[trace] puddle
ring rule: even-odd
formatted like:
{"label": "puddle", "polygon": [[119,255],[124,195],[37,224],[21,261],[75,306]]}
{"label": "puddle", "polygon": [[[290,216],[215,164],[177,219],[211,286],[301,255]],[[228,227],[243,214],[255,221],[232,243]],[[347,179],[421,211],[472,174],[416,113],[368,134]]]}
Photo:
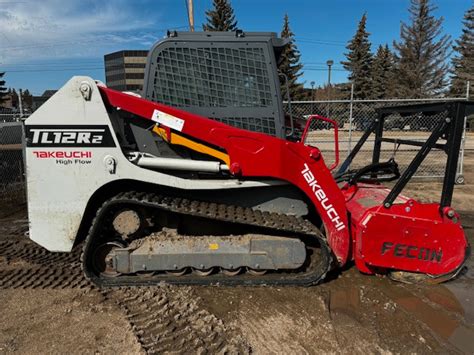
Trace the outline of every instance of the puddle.
{"label": "puddle", "polygon": [[455,280],[439,285],[408,285],[394,282],[385,278],[379,278],[361,275],[354,269],[349,270],[331,284],[325,286],[329,294],[327,305],[333,325],[340,333],[348,329],[361,331],[365,328],[364,336],[372,336],[373,340],[385,347],[402,353],[407,352],[421,352],[433,350],[444,353],[457,352],[469,354],[474,354],[474,283],[470,276],[471,269]]}
{"label": "puddle", "polygon": [[459,302],[462,307],[464,311],[464,318],[465,322],[469,324],[474,326],[474,287],[468,284],[455,282],[453,282],[445,285],[446,288],[449,289]]}
{"label": "puddle", "polygon": [[337,290],[331,290],[330,295],[329,302],[328,306],[330,314],[332,318],[339,315],[345,315],[350,317],[358,321],[360,320],[361,307],[360,294],[360,290],[355,287],[348,287],[343,289]]}
{"label": "puddle", "polygon": [[467,305],[468,313],[472,314],[472,308],[470,304],[466,303],[466,297],[474,291],[471,285],[463,295],[460,291],[457,295],[444,285],[439,285],[418,289],[419,295],[414,294],[406,288],[417,287],[413,285],[409,286],[390,284],[383,288],[383,292],[414,318],[425,325],[439,337],[443,340],[449,343],[464,353],[474,353],[474,324],[469,321],[465,318]]}

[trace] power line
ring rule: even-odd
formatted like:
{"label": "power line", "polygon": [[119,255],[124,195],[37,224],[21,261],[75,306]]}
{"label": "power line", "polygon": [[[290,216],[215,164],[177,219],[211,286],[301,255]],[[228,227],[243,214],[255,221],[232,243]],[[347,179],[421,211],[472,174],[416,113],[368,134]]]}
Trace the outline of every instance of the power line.
{"label": "power line", "polygon": [[[16,50],[19,49],[26,49],[49,48],[54,47],[65,46],[75,44],[84,44],[102,41],[105,39],[103,38],[99,38],[87,40],[83,40],[65,41],[57,42],[33,44],[20,46],[11,46],[3,47],[2,49]],[[311,44],[325,45],[336,46],[347,46],[342,42],[333,41],[327,40],[318,40],[313,38],[299,37],[293,37],[299,42]],[[170,26],[166,28],[157,29],[156,31],[152,32],[142,33],[148,35],[156,35],[157,32],[161,32],[166,31],[172,29],[187,29],[190,25],[182,25],[178,26]]]}
{"label": "power line", "polygon": [[[307,70],[310,71],[328,71],[328,68],[313,68],[303,67],[303,71]],[[345,72],[349,72],[348,70],[344,69],[340,68],[342,69],[337,68],[333,68],[330,70],[334,71]]]}
{"label": "power line", "polygon": [[340,41],[327,40],[314,38],[315,37],[305,37],[295,36],[294,38],[297,40],[302,40],[302,41],[318,43],[327,44],[337,45],[346,46],[347,44],[347,43]]}
{"label": "power line", "polygon": [[334,43],[330,42],[323,41],[309,40],[300,40],[296,39],[297,42],[302,43],[320,45],[325,45],[332,46],[345,47],[345,45],[341,44]]}
{"label": "power line", "polygon": [[[338,46],[342,47],[346,47],[347,43],[335,41],[325,40],[321,40],[308,38],[295,36],[295,41],[308,44],[321,45]],[[374,48],[378,48],[379,46],[383,46],[389,43],[385,42],[371,42],[371,47]]]}
{"label": "power line", "polygon": [[9,73],[14,73],[33,72],[54,72],[69,71],[90,70],[103,70],[106,68],[102,67],[84,67],[80,68],[76,67],[77,68],[72,68],[52,69],[34,69],[16,70],[12,70],[4,71],[8,74]]}
{"label": "power line", "polygon": [[[86,70],[105,70],[105,66],[86,66],[78,67],[74,66],[68,67],[56,67],[54,68],[47,68],[43,67],[36,69],[19,69],[5,70],[6,73],[13,73],[34,72],[58,72]],[[320,67],[304,66],[302,70],[313,71],[327,71],[327,67]],[[333,71],[348,72],[348,70],[341,68],[332,68]]]}
{"label": "power line", "polygon": [[[327,66],[327,62],[316,62],[306,61],[302,64],[306,65],[311,64],[316,64],[320,65]],[[342,64],[333,64],[333,66],[342,66]]]}
{"label": "power line", "polygon": [[[7,49],[11,50],[24,49],[32,49],[57,47],[70,45],[77,44],[84,44],[102,41],[107,38],[102,37],[94,39],[86,40],[78,40],[68,41],[45,43],[25,45],[26,46],[14,46],[0,48],[4,50]],[[140,33],[142,34],[147,35],[157,36],[157,33],[173,29],[179,29],[188,28],[187,24],[180,26],[170,26],[166,28],[158,29],[153,32]]]}
{"label": "power line", "polygon": [[75,44],[83,44],[96,42],[104,40],[103,38],[100,39],[98,38],[93,40],[71,41],[67,41],[51,43],[35,44],[28,45],[24,46],[20,46],[4,47],[2,49],[16,50],[19,49],[30,49],[47,48],[65,46]]}
{"label": "power line", "polygon": [[45,66],[51,65],[58,66],[85,64],[101,64],[103,63],[103,59],[98,59],[96,60],[86,61],[66,62],[60,63],[62,62],[47,62],[25,63],[10,63],[0,64],[0,67],[4,67],[29,66],[40,66],[47,65]]}

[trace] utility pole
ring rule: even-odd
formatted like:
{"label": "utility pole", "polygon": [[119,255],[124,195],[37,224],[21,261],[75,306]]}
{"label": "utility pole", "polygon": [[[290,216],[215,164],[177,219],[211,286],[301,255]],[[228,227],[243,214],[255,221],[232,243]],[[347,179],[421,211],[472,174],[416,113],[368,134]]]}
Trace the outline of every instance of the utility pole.
{"label": "utility pole", "polygon": [[184,0],[187,1],[188,6],[187,7],[188,13],[189,27],[191,32],[194,32],[194,19],[193,4],[193,0]]}
{"label": "utility pole", "polygon": [[311,114],[314,114],[314,91],[315,81],[311,81],[310,83],[311,87]]}
{"label": "utility pole", "polygon": [[20,122],[23,117],[23,113],[22,100],[22,89],[19,89],[19,96],[18,94],[19,106],[20,120]]}
{"label": "utility pole", "polygon": [[332,60],[327,60],[326,64],[328,65],[328,75],[327,98],[328,102],[327,111],[327,116],[329,119],[330,111],[330,105],[329,100],[330,102],[331,84],[331,68],[334,63],[334,61]]}

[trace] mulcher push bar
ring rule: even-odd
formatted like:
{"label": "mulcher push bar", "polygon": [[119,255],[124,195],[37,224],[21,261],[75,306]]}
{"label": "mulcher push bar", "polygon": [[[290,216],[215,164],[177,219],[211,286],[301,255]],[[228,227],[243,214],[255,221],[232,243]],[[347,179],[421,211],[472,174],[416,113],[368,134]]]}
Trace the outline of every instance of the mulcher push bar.
{"label": "mulcher push bar", "polygon": [[[401,176],[385,199],[383,204],[387,209],[391,206],[422,163],[428,154],[433,148],[443,150],[447,155],[447,160],[440,204],[440,209],[451,206],[452,197],[453,193],[464,126],[465,118],[469,113],[474,112],[474,102],[461,101],[386,107],[378,109],[378,115],[365,132],[342,164],[336,175],[340,176],[345,173],[369,136],[374,133],[375,137],[372,155],[372,164],[380,163],[382,141],[396,144],[420,147],[420,149]],[[437,123],[428,139],[424,142],[413,140],[383,137],[385,117],[394,114],[406,115],[425,114],[432,115],[446,111],[446,116]],[[439,143],[440,138],[446,139],[446,143]]]}

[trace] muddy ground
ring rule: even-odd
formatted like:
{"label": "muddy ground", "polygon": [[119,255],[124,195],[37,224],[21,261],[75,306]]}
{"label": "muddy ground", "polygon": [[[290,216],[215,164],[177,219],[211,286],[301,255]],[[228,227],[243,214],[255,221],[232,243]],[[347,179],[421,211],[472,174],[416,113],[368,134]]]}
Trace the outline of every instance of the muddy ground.
{"label": "muddy ground", "polygon": [[[474,353],[474,263],[471,257],[466,269],[458,279],[441,285],[427,286],[399,284],[388,279],[361,275],[352,265],[319,286],[309,288],[243,287],[178,287],[163,285],[151,288],[108,290],[99,290],[91,286],[82,278],[79,268],[79,254],[50,254],[28,241],[24,234],[28,228],[24,208],[1,211],[0,237],[0,353],[164,353],[279,353],[283,354],[322,353]],[[474,154],[469,154],[465,165],[466,185],[456,187],[453,205],[461,214],[464,228],[472,246],[474,241]],[[429,180],[411,184],[405,194],[428,201],[435,199],[441,184]]]}

